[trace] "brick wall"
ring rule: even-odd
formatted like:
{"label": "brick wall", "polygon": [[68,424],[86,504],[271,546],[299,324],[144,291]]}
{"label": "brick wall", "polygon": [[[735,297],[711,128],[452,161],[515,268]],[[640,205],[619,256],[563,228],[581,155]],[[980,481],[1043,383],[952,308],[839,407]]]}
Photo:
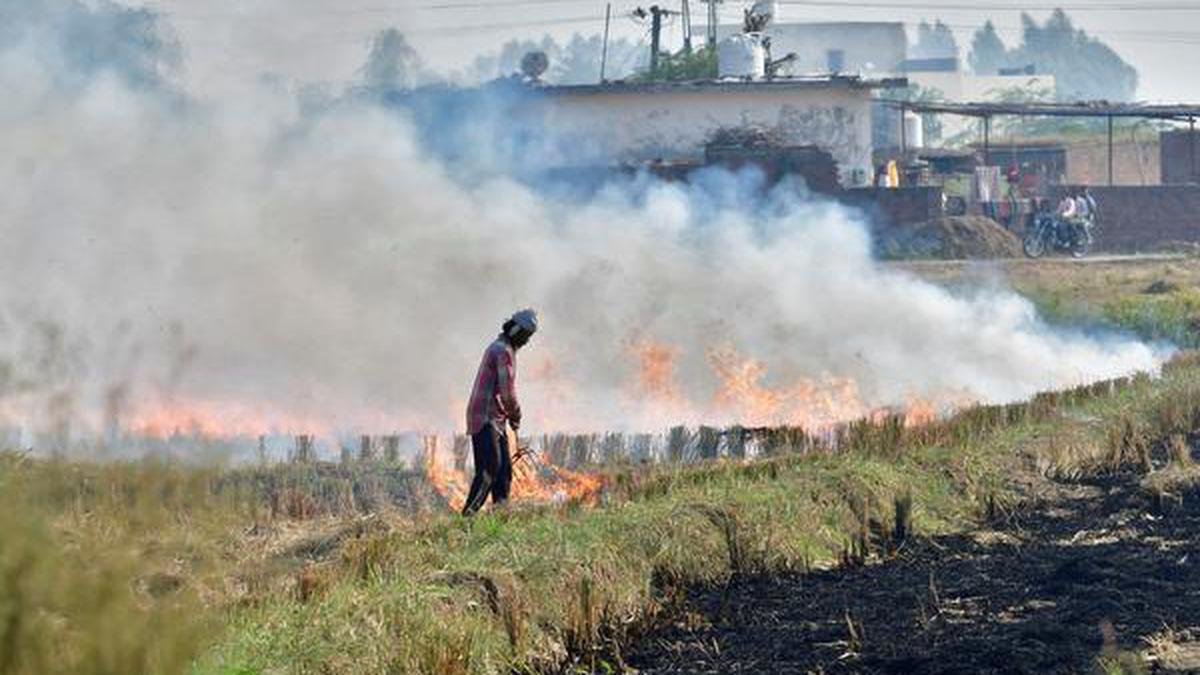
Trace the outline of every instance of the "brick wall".
{"label": "brick wall", "polygon": [[[1164,131],[1160,137],[1162,182],[1166,184],[1200,183],[1200,131],[1195,132],[1195,139],[1189,139],[1189,131],[1185,130]],[[1195,149],[1192,148],[1192,142],[1195,142]],[[1196,156],[1193,161],[1193,151]]]}
{"label": "brick wall", "polygon": [[[1094,186],[1090,188],[1101,214],[1100,229],[1096,244],[1098,250],[1117,252],[1139,252],[1152,251],[1170,242],[1200,242],[1200,185],[1163,185],[1159,186]],[[1056,204],[1063,194],[1060,189],[1054,197]]]}
{"label": "brick wall", "polygon": [[[1117,137],[1113,146],[1113,181],[1115,185],[1157,185],[1163,182],[1161,178],[1160,146],[1158,139],[1139,138],[1131,141],[1126,134],[1124,138]],[[1067,183],[1099,186],[1108,184],[1108,146],[1104,139],[1097,139],[1088,141],[1072,143],[1066,147]]]}

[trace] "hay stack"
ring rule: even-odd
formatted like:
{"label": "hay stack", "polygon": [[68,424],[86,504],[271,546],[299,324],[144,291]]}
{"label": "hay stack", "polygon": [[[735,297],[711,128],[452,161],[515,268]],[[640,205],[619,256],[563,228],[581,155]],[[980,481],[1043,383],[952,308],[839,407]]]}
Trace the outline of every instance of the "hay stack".
{"label": "hay stack", "polygon": [[932,258],[937,259],[989,259],[1018,257],[1022,255],[1021,243],[1018,237],[1005,229],[995,221],[986,217],[969,215],[939,218],[919,224],[887,229],[879,233],[877,244],[882,257],[892,259]]}

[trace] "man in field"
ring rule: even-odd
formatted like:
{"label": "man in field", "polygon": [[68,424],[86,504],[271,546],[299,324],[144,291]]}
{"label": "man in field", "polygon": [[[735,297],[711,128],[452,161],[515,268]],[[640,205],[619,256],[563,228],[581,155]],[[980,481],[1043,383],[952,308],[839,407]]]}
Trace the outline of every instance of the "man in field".
{"label": "man in field", "polygon": [[495,504],[505,503],[509,496],[512,478],[511,450],[508,446],[506,424],[511,426],[515,435],[521,424],[521,411],[516,393],[515,380],[516,376],[515,353],[526,344],[537,330],[537,315],[531,308],[516,312],[503,324],[501,333],[485,351],[475,379],[467,410],[467,428],[472,440],[475,473],[462,515],[470,515],[481,509],[490,493]]}

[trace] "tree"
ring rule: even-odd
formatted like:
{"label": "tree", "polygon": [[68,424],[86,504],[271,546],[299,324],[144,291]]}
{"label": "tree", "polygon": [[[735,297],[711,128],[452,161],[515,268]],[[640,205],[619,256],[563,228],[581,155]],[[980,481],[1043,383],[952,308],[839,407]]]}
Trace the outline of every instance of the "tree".
{"label": "tree", "polygon": [[957,41],[951,29],[945,24],[938,20],[932,25],[925,21],[919,23],[917,41],[913,49],[914,55],[918,58],[957,58],[959,51]]}
{"label": "tree", "polygon": [[1009,61],[1014,64],[1033,63],[1039,71],[1054,75],[1056,79],[1056,95],[1059,100],[1102,100],[1125,101],[1133,100],[1138,82],[1138,72],[1108,46],[1074,27],[1072,21],[1061,9],[1056,9],[1042,26],[1026,14],[1022,16],[1023,32],[1022,44],[1009,54]]}
{"label": "tree", "polygon": [[706,47],[701,47],[690,52],[682,50],[673,54],[665,54],[660,57],[658,67],[653,71],[647,69],[635,75],[633,79],[640,81],[682,81],[704,79],[715,79],[718,75],[718,64],[716,50],[711,50]]}
{"label": "tree", "polygon": [[156,10],[145,8],[132,9],[112,2],[86,2],[79,0],[22,0],[18,2],[0,2],[0,52],[15,46],[28,47],[28,54],[45,66],[44,73],[56,87],[66,90],[78,89],[101,72],[111,73],[133,87],[163,91],[171,90],[170,80],[182,62],[182,53],[179,43]]}
{"label": "tree", "polygon": [[970,55],[968,59],[971,70],[977,75],[993,75],[1008,65],[1008,51],[998,34],[992,21],[988,20],[973,36]]}
{"label": "tree", "polygon": [[364,83],[368,88],[378,91],[396,90],[413,87],[426,77],[424,65],[419,53],[411,47],[402,33],[396,29],[390,28],[379,32],[375,37],[367,60],[362,69]]}

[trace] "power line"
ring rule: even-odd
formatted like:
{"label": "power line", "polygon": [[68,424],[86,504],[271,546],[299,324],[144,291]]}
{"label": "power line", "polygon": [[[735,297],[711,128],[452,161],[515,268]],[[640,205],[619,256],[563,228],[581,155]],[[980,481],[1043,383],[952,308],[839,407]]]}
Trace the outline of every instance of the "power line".
{"label": "power line", "polygon": [[[457,24],[416,28],[406,28],[402,31],[406,34],[418,34],[440,32],[447,32],[504,30],[517,28],[587,23],[602,20],[603,16],[587,15],[537,20],[527,20],[508,22],[473,24]],[[186,15],[166,14],[171,20],[199,21],[212,21],[225,17],[193,15]]]}
{"label": "power line", "polygon": [[[405,29],[405,34],[423,34],[462,31],[482,32],[544,26],[582,24],[602,20],[602,15],[581,15],[544,19],[527,19],[518,21],[445,25]],[[1171,31],[1110,29],[1088,30],[1089,36],[1128,42],[1147,42],[1186,45],[1200,44],[1200,31]],[[781,0],[781,4],[798,7],[846,7],[862,9],[946,9],[967,8],[978,10],[978,5],[940,4],[928,2],[873,2],[849,0],[845,2],[830,0]],[[596,0],[497,0],[491,3],[478,1],[449,3],[426,6],[431,9],[448,8],[472,8],[507,5],[536,4],[563,4],[585,2],[593,5]],[[173,20],[198,21],[229,19],[227,15],[182,14],[166,11],[166,16]],[[988,5],[985,11],[1003,9],[1020,10],[1045,8],[1041,7],[1010,5]],[[982,28],[983,24],[944,24],[952,28],[971,31]],[[1020,33],[1024,27],[993,24],[999,31]],[[379,7],[348,10],[325,10],[335,12],[384,11]],[[1118,6],[1114,5],[1088,5],[1094,9]],[[1200,11],[1200,5],[1187,5],[1189,9]],[[1164,8],[1165,4],[1159,3],[1150,6]],[[1126,1],[1121,7],[1133,7]],[[730,14],[725,18],[741,19]],[[910,25],[916,22],[902,22]]]}
{"label": "power line", "polygon": [[[907,1],[881,2],[873,0],[780,0],[778,4],[788,6],[860,9],[906,9],[991,12],[996,11],[1046,11],[1050,9],[1060,9],[1067,12],[1141,12],[1150,11],[1183,12],[1200,11],[1200,4],[1180,2],[1157,2],[1146,4],[1138,4],[1127,0],[1115,3],[1059,4],[1052,8],[1044,4],[991,4],[983,6],[958,2],[941,3],[924,1]],[[406,12],[413,9],[426,10],[447,10],[518,6],[576,4],[595,4],[595,0],[466,0],[468,1],[442,2],[404,7]]]}
{"label": "power line", "polygon": [[[982,7],[978,4],[915,2],[875,2],[867,0],[779,0],[779,5],[861,9],[910,9],[989,12],[998,11],[1046,11],[1050,9],[1060,9],[1066,12],[1090,12],[1101,11],[1126,12],[1167,11],[1172,12],[1189,11],[1200,11],[1200,5],[1189,3],[1160,3],[1141,5],[1128,2],[1107,4],[1097,4],[1093,3],[1072,5],[1057,4],[1053,8],[1043,4],[989,4]],[[520,0],[499,0],[513,3]]]}

